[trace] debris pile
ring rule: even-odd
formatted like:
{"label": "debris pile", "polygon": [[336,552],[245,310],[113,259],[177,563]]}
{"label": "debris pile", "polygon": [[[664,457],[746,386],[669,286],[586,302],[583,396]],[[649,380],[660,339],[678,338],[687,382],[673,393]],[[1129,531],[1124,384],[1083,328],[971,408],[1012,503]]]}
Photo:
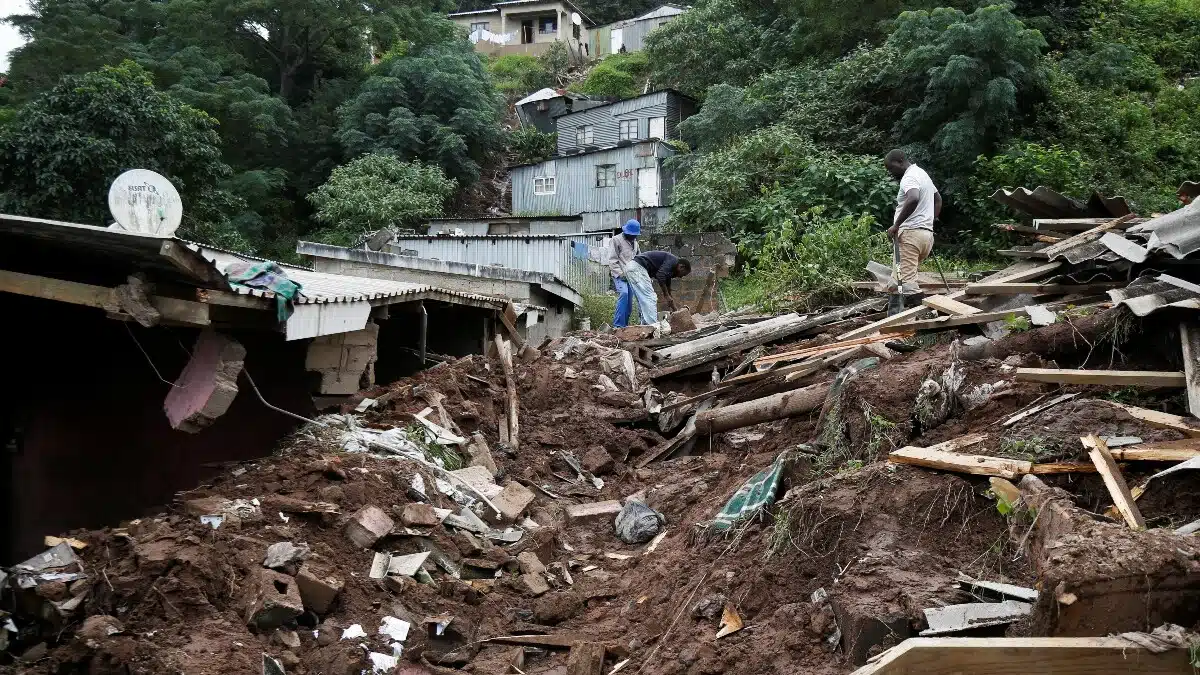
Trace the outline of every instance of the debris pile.
{"label": "debris pile", "polygon": [[1200,620],[1200,505],[1191,468],[1200,468],[1200,398],[1195,321],[1200,295],[1187,266],[1191,228],[1118,214],[1109,219],[1034,220],[1035,245],[1007,252],[1024,259],[888,317],[882,296],[807,314],[678,316],[669,326],[571,335],[538,346],[497,338],[488,355],[452,360],[400,382],[366,391],[359,402],[299,430],[270,457],[234,466],[155,514],[110,528],[47,538],[47,551],[7,571],[0,649],[29,673],[567,673],[845,673],[916,636],[1122,637],[1124,649],[1183,650]]}

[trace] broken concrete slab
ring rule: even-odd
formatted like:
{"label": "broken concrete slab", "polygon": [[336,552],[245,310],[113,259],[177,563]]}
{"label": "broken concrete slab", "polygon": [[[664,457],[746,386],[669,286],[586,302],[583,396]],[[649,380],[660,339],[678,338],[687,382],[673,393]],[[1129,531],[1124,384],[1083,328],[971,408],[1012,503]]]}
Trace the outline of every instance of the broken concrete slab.
{"label": "broken concrete slab", "polygon": [[605,374],[610,376],[621,389],[632,392],[638,389],[636,366],[631,353],[624,350],[612,350],[601,358],[601,366]]}
{"label": "broken concrete slab", "polygon": [[1039,592],[1035,589],[1004,583],[979,580],[960,574],[957,580],[961,589],[974,593],[981,593],[1028,602],[1036,602]]}
{"label": "broken concrete slab", "polygon": [[924,614],[929,628],[921,632],[920,636],[932,636],[959,633],[985,627],[1002,625],[1016,621],[1030,614],[1032,610],[1031,604],[1014,600],[1007,600],[997,603],[968,603],[925,609]]}
{"label": "broken concrete slab", "polygon": [[430,554],[429,550],[424,552],[390,557],[387,567],[387,574],[389,575],[410,577],[415,576]]}
{"label": "broken concrete slab", "polygon": [[492,471],[483,466],[474,465],[448,472],[453,476],[467,485],[478,493],[489,499],[494,499],[502,492],[502,488],[496,484]]}
{"label": "broken concrete slab", "polygon": [[476,431],[471,436],[470,441],[466,448],[466,453],[468,457],[467,467],[482,467],[487,469],[493,477],[500,472],[485,438],[481,432]]}
{"label": "broken concrete slab", "polygon": [[517,557],[521,572],[527,574],[531,574],[544,575],[547,569],[534,551],[526,551],[521,553]]}
{"label": "broken concrete slab", "polygon": [[164,404],[164,410],[171,428],[189,433],[196,433],[209,426],[229,409],[238,392],[237,380],[244,367],[246,351],[241,344],[211,329],[204,329],[198,336],[187,364],[167,394]]}
{"label": "broken concrete slab", "polygon": [[246,623],[251,627],[263,631],[272,630],[301,615],[304,607],[297,585],[292,577],[264,568],[257,570],[257,575],[252,582],[252,590],[245,616]]}
{"label": "broken concrete slab", "polygon": [[268,547],[263,564],[266,568],[284,571],[289,574],[295,574],[299,567],[310,554],[310,547],[304,543],[296,545],[289,541],[287,542],[279,542]]}
{"label": "broken concrete slab", "polygon": [[535,495],[521,484],[511,480],[492,501],[501,512],[498,518],[494,512],[489,511],[488,516],[496,522],[503,523],[513,523],[520,519],[527,509],[534,501]]}
{"label": "broken concrete slab", "polygon": [[410,503],[404,505],[400,515],[402,525],[410,527],[433,527],[439,525],[442,521],[431,505],[420,503]]}
{"label": "broken concrete slab", "polygon": [[380,540],[388,535],[394,527],[394,521],[383,511],[374,505],[364,507],[352,515],[345,528],[345,534],[355,544],[363,548],[371,548]]}
{"label": "broken concrete slab", "polygon": [[300,570],[295,578],[302,602],[304,607],[317,614],[323,615],[329,611],[343,587],[343,582],[336,577],[325,573],[322,569],[306,563]]}
{"label": "broken concrete slab", "polygon": [[613,458],[603,446],[596,445],[588,448],[583,454],[581,460],[582,467],[587,471],[595,475],[607,475],[613,472],[615,465]]}
{"label": "broken concrete slab", "polygon": [[550,587],[542,574],[525,573],[519,577],[518,584],[524,592],[535,597],[540,596],[550,591]]}
{"label": "broken concrete slab", "polygon": [[614,516],[622,511],[623,507],[620,501],[613,500],[608,501],[571,505],[565,507],[568,520],[573,523],[584,522]]}

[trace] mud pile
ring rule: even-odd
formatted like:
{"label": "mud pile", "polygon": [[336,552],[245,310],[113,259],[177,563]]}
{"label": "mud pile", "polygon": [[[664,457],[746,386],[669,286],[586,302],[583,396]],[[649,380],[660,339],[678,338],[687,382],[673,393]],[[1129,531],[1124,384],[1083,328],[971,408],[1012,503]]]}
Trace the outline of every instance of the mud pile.
{"label": "mud pile", "polygon": [[[768,396],[776,389],[834,383],[823,407],[675,445],[703,404],[685,399],[712,388],[685,372],[649,382],[642,350],[609,336],[579,335],[528,351],[514,363],[520,425],[516,443],[502,441],[508,395],[499,359],[469,356],[364,394],[363,413],[348,408],[297,431],[270,457],[229,467],[213,482],[177,496],[162,512],[102,530],[72,533],[42,568],[13,568],[15,601],[7,651],[15,673],[160,673],[569,673],[843,673],[927,627],[924,610],[974,601],[959,576],[1036,588],[1045,574],[1062,570],[1023,549],[1034,525],[999,507],[987,478],[887,463],[888,453],[905,446],[925,447],[970,434],[987,434],[971,452],[1040,462],[1087,462],[1079,434],[1169,442],[1187,434],[1136,418],[1113,404],[1120,388],[1088,388],[1078,398],[1006,426],[1005,420],[1058,392],[1054,386],[1013,380],[1014,368],[1051,364],[1029,347],[1043,330],[1062,364],[1077,365],[1089,351],[1067,349],[1053,326],[996,340],[997,348],[1018,340],[1023,351],[964,360],[959,339],[909,340],[910,353],[893,353],[850,377],[841,362],[805,375],[803,381],[763,380],[731,392],[713,408]],[[1185,472],[1157,479],[1141,502],[1149,526],[1178,525],[1200,517],[1194,479]],[[743,483],[782,456],[786,467],[773,503],[723,531],[709,525]],[[1112,501],[1095,471],[1043,476],[1080,512],[1102,512]],[[662,515],[656,537],[628,544],[615,532],[616,513],[641,503]],[[1034,618],[991,627],[981,634],[1050,634],[1068,629],[1045,619],[1056,605],[1043,599]],[[821,327],[773,353],[831,344],[867,319]],[[1166,531],[1147,545],[1175,548],[1172,575],[1200,566],[1193,547]],[[733,353],[716,363],[727,383],[744,358]],[[930,382],[955,383],[944,404],[928,397]],[[1125,475],[1133,486],[1161,467],[1138,465]],[[638,357],[633,383],[625,380],[622,353]],[[1168,607],[1155,618],[1186,623],[1187,614]],[[1071,542],[1084,557],[1102,555],[1103,547]],[[599,645],[600,662],[584,663],[588,644]],[[1137,402],[1178,409],[1177,398]],[[1194,583],[1170,586],[1186,596]]]}

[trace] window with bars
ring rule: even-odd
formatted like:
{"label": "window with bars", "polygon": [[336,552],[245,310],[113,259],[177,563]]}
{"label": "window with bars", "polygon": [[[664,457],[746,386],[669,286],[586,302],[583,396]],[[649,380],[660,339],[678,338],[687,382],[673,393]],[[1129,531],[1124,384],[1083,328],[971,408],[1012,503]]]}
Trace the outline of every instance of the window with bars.
{"label": "window with bars", "polygon": [[554,194],[556,190],[555,180],[555,176],[539,176],[534,178],[534,193],[537,195],[543,195]]}
{"label": "window with bars", "polygon": [[470,31],[473,33],[478,30],[490,30],[490,22],[485,21],[483,22],[474,22],[470,24]]}
{"label": "window with bars", "polygon": [[581,147],[593,144],[593,126],[589,125],[581,126],[576,129],[576,142],[577,146]]}
{"label": "window with bars", "polygon": [[638,120],[634,119],[632,120],[621,120],[619,123],[619,140],[638,140]]}
{"label": "window with bars", "polygon": [[616,164],[606,164],[604,165],[597,165],[596,169],[596,187],[613,187],[616,183]]}

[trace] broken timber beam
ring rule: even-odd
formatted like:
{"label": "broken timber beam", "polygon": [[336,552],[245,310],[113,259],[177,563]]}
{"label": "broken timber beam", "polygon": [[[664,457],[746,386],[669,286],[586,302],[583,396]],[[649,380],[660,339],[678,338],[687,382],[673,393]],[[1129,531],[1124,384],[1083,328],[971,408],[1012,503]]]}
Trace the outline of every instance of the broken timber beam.
{"label": "broken timber beam", "polygon": [[967,316],[982,313],[981,309],[966,304],[954,299],[941,295],[933,295],[927,297],[922,300],[922,304],[945,314],[956,316]]}
{"label": "broken timber beam", "polygon": [[1110,452],[1117,461],[1143,461],[1182,462],[1200,456],[1200,439],[1189,438],[1175,441],[1167,441],[1149,442],[1122,448],[1110,448]]}
{"label": "broken timber beam", "polygon": [[1126,223],[1136,217],[1132,214],[1127,214],[1107,222],[1055,244],[1041,251],[1050,259],[1076,246],[1097,240],[1105,233]]}
{"label": "broken timber beam", "polygon": [[800,389],[697,413],[695,426],[698,433],[705,434],[712,434],[783,418],[798,416],[821,408],[828,392],[831,383],[818,383]]}
{"label": "broken timber beam", "polygon": [[[108,310],[118,307],[116,289],[47,277],[0,270],[0,292],[4,292],[89,307]],[[195,326],[210,326],[208,304],[155,295],[149,297],[150,304],[160,315],[163,320]]]}
{"label": "broken timber beam", "polygon": [[[926,307],[922,305],[898,313],[839,336],[842,341],[872,335],[879,332],[885,327],[907,322],[915,318],[919,313],[931,311]],[[1061,267],[1062,262],[1051,262],[1014,272],[1005,271],[1001,272],[989,279],[986,283],[1017,283],[1039,278]],[[953,300],[960,300],[967,295],[964,290],[944,296]]]}
{"label": "broken timber beam", "polygon": [[515,382],[514,369],[512,359],[511,343],[498,335],[494,335],[494,340],[505,377],[506,385],[506,403],[507,411],[506,424],[508,445],[516,452],[519,448],[519,404]]}
{"label": "broken timber beam", "polygon": [[889,462],[975,475],[991,476],[1010,479],[1033,472],[1033,462],[960,453],[955,450],[980,444],[986,439],[986,435],[978,434],[956,439],[927,448],[907,447],[891,452],[888,457]]}
{"label": "broken timber beam", "polygon": [[1185,383],[1187,390],[1189,411],[1193,417],[1200,417],[1200,323],[1193,321],[1185,321],[1180,323],[1181,346],[1184,365]]}
{"label": "broken timber beam", "polygon": [[880,332],[886,334],[893,334],[914,331],[927,331],[940,330],[968,325],[974,325],[1004,320],[1016,316],[1026,316],[1027,314],[1024,308],[990,312],[985,312],[967,316],[945,316],[934,319],[908,322],[882,328]]}
{"label": "broken timber beam", "polygon": [[780,362],[799,360],[804,358],[818,356],[838,351],[844,348],[864,345],[896,338],[890,336],[876,335],[848,340],[844,340],[823,345],[794,350],[767,356],[757,359],[754,363],[756,367],[769,365]]}
{"label": "broken timber beam", "polygon": [[1018,368],[1014,376],[1017,381],[1049,383],[1124,386],[1175,387],[1182,387],[1186,385],[1185,373],[1165,371],[1128,371]]}
{"label": "broken timber beam", "polygon": [[1116,507],[1130,528],[1136,530],[1145,530],[1145,522],[1137,507],[1134,499],[1111,453],[1103,440],[1094,434],[1080,439],[1087,450],[1113,500]]}
{"label": "broken timber beam", "polygon": [[1134,418],[1156,427],[1171,429],[1182,432],[1193,438],[1200,438],[1200,421],[1176,415],[1100,399],[1098,401],[1121,409]]}
{"label": "broken timber beam", "polygon": [[1088,294],[1124,287],[1127,283],[1121,282],[1105,282],[1086,284],[1050,284],[1002,282],[996,283],[981,283],[969,284],[964,291],[969,295],[1055,295]]}
{"label": "broken timber beam", "polygon": [[925,675],[958,675],[965,672],[974,675],[1010,675],[1028,673],[1058,673],[1076,675],[1102,675],[1119,672],[1134,675],[1165,675],[1191,672],[1188,649],[1182,647],[1155,653],[1119,637],[1051,638],[911,638],[884,652],[873,662],[855,671],[852,675],[908,675],[914,673]]}

